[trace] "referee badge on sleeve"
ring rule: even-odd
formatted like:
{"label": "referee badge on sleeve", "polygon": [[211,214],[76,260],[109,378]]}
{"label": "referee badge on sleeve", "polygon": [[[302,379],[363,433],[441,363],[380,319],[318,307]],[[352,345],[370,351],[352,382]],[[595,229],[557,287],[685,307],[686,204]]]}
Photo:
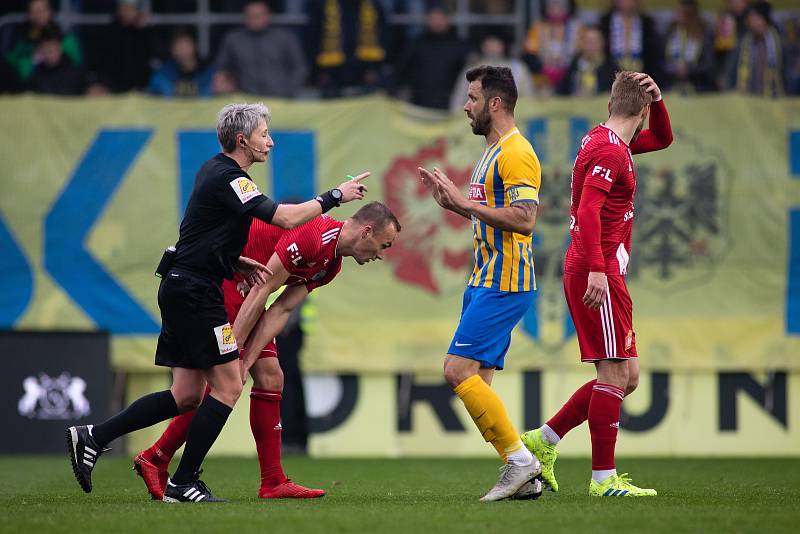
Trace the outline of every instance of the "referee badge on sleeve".
{"label": "referee badge on sleeve", "polygon": [[261,194],[254,182],[245,177],[238,177],[231,181],[229,184],[237,196],[243,204],[247,202],[251,199]]}
{"label": "referee badge on sleeve", "polygon": [[214,328],[214,333],[216,337],[220,355],[223,355],[237,350],[237,344],[230,323],[225,324]]}

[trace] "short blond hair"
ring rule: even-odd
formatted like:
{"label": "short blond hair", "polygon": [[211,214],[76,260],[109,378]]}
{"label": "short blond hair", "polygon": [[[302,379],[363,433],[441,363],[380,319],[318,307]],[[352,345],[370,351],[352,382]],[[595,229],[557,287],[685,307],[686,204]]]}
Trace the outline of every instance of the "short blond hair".
{"label": "short blond hair", "polygon": [[628,117],[637,116],[648,105],[652,102],[652,95],[633,77],[638,73],[631,71],[621,71],[616,74],[615,80],[612,85],[610,102],[611,106],[610,113],[615,116]]}

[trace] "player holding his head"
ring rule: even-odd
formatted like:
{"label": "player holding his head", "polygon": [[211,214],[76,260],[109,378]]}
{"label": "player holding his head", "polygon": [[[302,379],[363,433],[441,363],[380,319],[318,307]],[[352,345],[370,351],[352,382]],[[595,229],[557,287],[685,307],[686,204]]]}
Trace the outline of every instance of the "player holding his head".
{"label": "player holding his head", "polygon": [[513,496],[540,474],[540,462],[523,445],[500,398],[491,387],[494,370],[502,370],[511,339],[511,331],[532,304],[535,287],[531,236],[535,224],[541,175],[540,164],[532,147],[515,126],[514,111],[517,98],[517,90],[510,68],[482,66],[467,71],[468,99],[463,109],[470,120],[473,133],[485,137],[487,147],[472,174],[468,198],[436,167],[433,172],[420,168],[420,177],[440,206],[470,219],[473,227],[475,266],[464,294],[461,320],[444,361],[444,376],[463,403],[485,440],[491,443],[505,463],[498,483],[480,500],[495,501]]}
{"label": "player holding his head", "polygon": [[[311,291],[331,282],[340,271],[343,257],[351,256],[361,265],[382,258],[384,251],[390,247],[401,227],[393,213],[380,202],[370,202],[361,208],[350,218],[342,222],[324,215],[292,230],[286,230],[254,220],[243,253],[267,266],[272,273],[266,283],[249,288],[242,277],[224,281],[222,286],[227,314],[239,334],[237,338],[242,353],[242,383],[248,370],[254,381],[250,396],[250,422],[257,449],[261,473],[260,498],[316,498],[326,494],[323,490],[305,488],[286,478],[280,462],[281,444],[280,403],[282,396],[283,378],[274,337],[283,329],[289,317]],[[152,497],[161,500],[168,483],[167,469],[173,455],[185,442],[190,424],[196,412],[191,411],[174,418],[156,443],[135,457],[134,469],[143,478]],[[267,297],[282,286],[287,286],[275,302],[264,312]]]}
{"label": "player holding his head", "polygon": [[[592,445],[592,475],[588,493],[593,496],[655,496],[657,491],[634,486],[628,476],[616,474],[614,453],[623,398],[634,391],[638,384],[639,370],[632,318],[632,303],[625,281],[630,254],[636,183],[631,154],[665,149],[673,140],[668,115],[657,84],[646,74],[627,71],[617,73],[608,106],[609,120],[592,129],[582,140],[572,174],[571,213],[570,225],[571,241],[566,254],[563,283],[567,302],[576,329],[582,361],[594,363],[598,377],[580,387],[554,417],[540,428],[522,434],[523,443],[542,461],[542,477],[553,491],[559,491],[553,469],[557,454],[555,446],[566,433],[588,419]],[[649,117],[649,129],[643,129]]]}

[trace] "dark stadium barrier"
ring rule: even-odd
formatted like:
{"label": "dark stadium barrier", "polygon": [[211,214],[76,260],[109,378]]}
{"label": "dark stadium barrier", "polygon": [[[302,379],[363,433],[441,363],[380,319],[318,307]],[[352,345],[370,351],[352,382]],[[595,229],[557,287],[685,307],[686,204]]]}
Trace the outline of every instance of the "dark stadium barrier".
{"label": "dark stadium barrier", "polygon": [[64,432],[71,424],[101,421],[109,416],[111,369],[109,359],[109,334],[102,332],[49,332],[1,331],[0,336],[0,350],[4,357],[4,367],[0,380],[0,418],[6,429],[13,429],[13,439],[4,439],[0,445],[0,453],[62,453],[65,449]]}

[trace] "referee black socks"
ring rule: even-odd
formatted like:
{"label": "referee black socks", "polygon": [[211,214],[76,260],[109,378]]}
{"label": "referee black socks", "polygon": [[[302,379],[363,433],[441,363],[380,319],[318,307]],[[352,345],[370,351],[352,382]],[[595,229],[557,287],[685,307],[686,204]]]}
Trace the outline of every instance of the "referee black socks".
{"label": "referee black socks", "polygon": [[185,448],[179,465],[174,474],[170,479],[174,485],[186,484],[195,479],[198,471],[206,455],[221,431],[233,409],[209,395],[199,407],[195,416],[191,423],[187,437]]}
{"label": "referee black socks", "polygon": [[121,436],[137,430],[151,426],[161,421],[173,418],[178,415],[178,407],[170,390],[166,390],[147,395],[138,399],[121,412],[99,425],[95,425],[91,430],[92,437],[102,448],[115,439]]}

